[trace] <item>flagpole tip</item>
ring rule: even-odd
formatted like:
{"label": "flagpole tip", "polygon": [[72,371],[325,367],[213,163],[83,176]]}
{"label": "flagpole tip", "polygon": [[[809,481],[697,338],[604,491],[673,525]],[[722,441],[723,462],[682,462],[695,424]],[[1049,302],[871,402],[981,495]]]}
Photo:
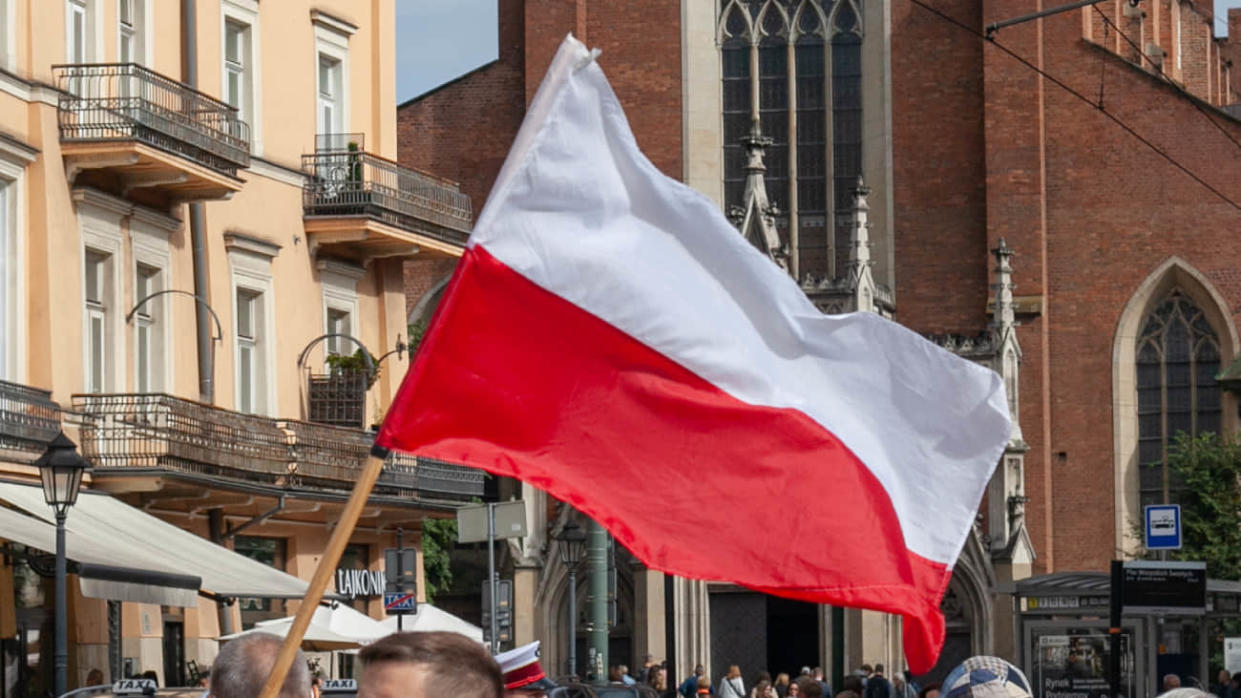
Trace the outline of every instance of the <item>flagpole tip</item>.
{"label": "flagpole tip", "polygon": [[586,56],[582,57],[576,64],[574,68],[574,72],[579,71],[594,62],[601,53],[601,49],[596,48],[589,50]]}

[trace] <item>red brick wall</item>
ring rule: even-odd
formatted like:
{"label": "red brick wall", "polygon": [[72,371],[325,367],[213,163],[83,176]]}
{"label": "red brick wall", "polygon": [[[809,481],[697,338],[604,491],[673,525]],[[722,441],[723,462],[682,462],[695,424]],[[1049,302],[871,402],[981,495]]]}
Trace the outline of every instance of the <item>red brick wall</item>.
{"label": "red brick wall", "polygon": [[524,89],[523,16],[522,0],[499,0],[498,5],[500,22],[498,56],[496,61],[426,95],[398,107],[398,160],[403,165],[423,170],[460,182],[463,191],[471,197],[476,216],[480,210],[520,125],[525,109]]}
{"label": "red brick wall", "polygon": [[[1241,309],[1241,287],[1232,240],[1241,223],[1241,214],[1112,123],[1093,105],[1083,103],[1005,55],[914,7],[907,11],[893,10],[893,103],[898,311],[900,319],[918,329],[976,329],[988,290],[978,272],[984,251],[1002,235],[1017,252],[1014,264],[1018,295],[1044,295],[1044,313],[1018,328],[1023,350],[1021,420],[1027,443],[1027,493],[1032,499],[1027,515],[1041,570],[1104,569],[1114,554],[1113,425],[1113,345],[1120,313],[1146,275],[1174,254],[1206,274],[1232,308]],[[1076,12],[1000,31],[997,39],[1086,95],[1097,96],[1102,73],[1106,108],[1235,200],[1241,201],[1241,162],[1236,148],[1191,103],[1157,78],[1082,40],[1083,18]],[[1029,0],[933,0],[936,5],[975,25],[1034,10]],[[1206,78],[1207,40],[1201,21],[1194,21],[1198,49],[1186,41],[1186,68]],[[1241,126],[1217,113],[1214,118],[1240,140]],[[936,62],[921,66],[917,57],[934,51]],[[979,211],[980,190],[985,192],[985,214]],[[946,210],[955,202],[960,212],[954,216]]]}

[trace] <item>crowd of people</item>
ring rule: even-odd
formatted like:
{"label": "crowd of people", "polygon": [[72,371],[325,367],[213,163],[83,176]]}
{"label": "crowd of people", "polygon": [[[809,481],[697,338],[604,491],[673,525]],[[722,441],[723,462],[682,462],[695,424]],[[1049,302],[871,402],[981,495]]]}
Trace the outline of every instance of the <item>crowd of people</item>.
{"label": "crowd of people", "polygon": [[[364,647],[359,654],[360,674],[357,684],[357,698],[545,698],[558,686],[547,677],[539,662],[537,642],[492,657],[483,646],[461,634],[446,632],[405,632],[392,634]],[[663,698],[925,698],[1032,698],[1033,692],[1024,674],[1009,662],[995,657],[972,657],[951,671],[942,684],[917,685],[906,671],[889,679],[882,665],[865,666],[846,676],[835,693],[819,667],[802,667],[798,674],[758,672],[747,685],[739,665],[730,665],[714,683],[700,664],[691,676],[675,684],[669,680],[667,665],[647,656],[635,677],[624,664],[611,667],[609,678],[616,683],[647,686]],[[225,644],[213,664],[202,698],[257,698],[281,651],[283,638],[257,632]],[[1161,698],[1241,698],[1241,673],[1234,678],[1221,671],[1215,696],[1195,688],[1181,688],[1175,674],[1163,678]],[[279,698],[319,698],[320,691],[300,650],[279,692]]]}
{"label": "crowd of people", "polygon": [[693,674],[678,683],[673,683],[667,673],[667,666],[647,655],[637,677],[631,677],[625,664],[614,666],[609,673],[610,680],[627,684],[645,684],[663,698],[694,698],[705,695],[721,698],[834,698],[939,698],[938,683],[919,687],[906,672],[889,680],[885,675],[883,664],[865,665],[845,678],[840,690],[835,693],[825,678],[822,668],[805,666],[795,674],[781,672],[774,675],[766,671],[759,671],[747,682],[739,666],[731,664],[718,680],[713,681],[701,664],[696,666]]}

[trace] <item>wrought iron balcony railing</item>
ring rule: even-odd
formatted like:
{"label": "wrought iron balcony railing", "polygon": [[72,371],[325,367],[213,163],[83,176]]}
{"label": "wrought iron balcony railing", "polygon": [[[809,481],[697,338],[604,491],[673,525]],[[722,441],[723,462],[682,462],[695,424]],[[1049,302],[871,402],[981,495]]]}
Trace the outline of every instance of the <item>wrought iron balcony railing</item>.
{"label": "wrought iron balcony railing", "polygon": [[472,208],[469,196],[459,191],[456,183],[403,167],[387,159],[346,147],[303,155],[303,171],[308,175],[304,191],[304,208],[306,216],[367,216],[401,228],[431,235],[447,242],[464,245],[471,228]]}
{"label": "wrought iron balcony railing", "polygon": [[[374,441],[371,432],[244,414],[162,394],[94,394],[73,396],[75,408],[89,417],[82,429],[82,452],[98,473],[129,469],[171,470],[276,486],[340,492],[351,489]],[[389,461],[373,493],[382,496],[416,499],[424,495],[482,496],[484,481],[482,471],[395,455]]]}
{"label": "wrought iron balcony railing", "polygon": [[16,450],[40,455],[60,429],[60,408],[51,398],[51,392],[0,380],[0,449]]}
{"label": "wrought iron balcony railing", "polygon": [[220,172],[235,176],[237,169],[248,167],[250,160],[250,127],[239,118],[237,109],[170,78],[133,63],[61,64],[52,68],[61,93],[59,101],[60,138],[63,142],[136,141],[176,154]]}

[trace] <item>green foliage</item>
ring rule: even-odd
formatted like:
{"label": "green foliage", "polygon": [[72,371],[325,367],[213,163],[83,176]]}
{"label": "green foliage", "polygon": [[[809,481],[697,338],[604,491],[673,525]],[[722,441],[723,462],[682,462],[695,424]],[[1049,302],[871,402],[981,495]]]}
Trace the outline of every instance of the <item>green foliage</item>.
{"label": "green foliage", "polygon": [[[330,366],[333,373],[352,371],[364,372],[368,370],[367,362],[363,357],[363,349],[359,348],[351,355],[330,354],[326,359],[326,363]],[[371,387],[379,377],[380,371],[380,365],[377,359],[371,354],[371,365],[373,371],[368,377],[367,388]]]}
{"label": "green foliage", "polygon": [[422,341],[428,329],[428,320],[422,319],[408,325],[409,346],[409,350],[411,357],[416,352]]}
{"label": "green foliage", "polygon": [[455,518],[436,519],[432,518],[424,518],[422,528],[422,550],[427,602],[431,604],[436,593],[450,589],[453,582],[453,574],[450,564],[450,553],[454,546],[457,538],[457,522]]}
{"label": "green foliage", "polygon": [[1178,495],[1182,506],[1183,548],[1175,554],[1176,559],[1206,561],[1209,578],[1232,580],[1241,580],[1241,444],[1229,439],[1223,439],[1213,433],[1205,433],[1193,438],[1180,432],[1169,454],[1169,466],[1183,478],[1185,489]]}

